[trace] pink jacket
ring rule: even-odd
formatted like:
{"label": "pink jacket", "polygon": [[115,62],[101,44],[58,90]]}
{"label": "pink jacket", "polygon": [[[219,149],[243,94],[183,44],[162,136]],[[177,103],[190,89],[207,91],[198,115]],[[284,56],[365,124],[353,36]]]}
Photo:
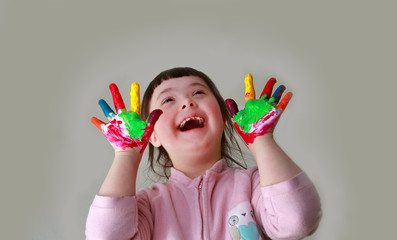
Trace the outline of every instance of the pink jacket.
{"label": "pink jacket", "polygon": [[248,240],[255,239],[301,239],[315,231],[321,218],[321,206],[318,194],[314,186],[305,173],[301,173],[289,180],[270,186],[260,187],[257,167],[246,170],[230,168],[221,160],[217,163],[202,176],[195,179],[191,179],[175,169],[171,169],[171,177],[167,183],[155,183],[151,189],[147,188],[140,190],[135,197],[106,197],[96,196],[89,211],[86,227],[86,236],[88,240],[115,239],[115,240],[134,239],[230,239],[234,240],[239,239]]}

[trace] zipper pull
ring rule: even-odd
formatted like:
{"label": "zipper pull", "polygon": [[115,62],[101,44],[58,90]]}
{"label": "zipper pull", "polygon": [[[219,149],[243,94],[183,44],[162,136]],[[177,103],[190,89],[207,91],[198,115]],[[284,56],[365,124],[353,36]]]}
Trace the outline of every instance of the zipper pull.
{"label": "zipper pull", "polygon": [[203,179],[201,179],[198,186],[198,190],[200,190],[201,192],[202,186]]}

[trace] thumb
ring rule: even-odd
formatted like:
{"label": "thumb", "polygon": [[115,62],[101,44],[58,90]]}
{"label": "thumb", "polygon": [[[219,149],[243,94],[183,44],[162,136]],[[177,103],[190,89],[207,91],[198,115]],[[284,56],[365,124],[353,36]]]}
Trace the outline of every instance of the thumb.
{"label": "thumb", "polygon": [[140,153],[143,153],[149,141],[150,136],[151,136],[154,130],[154,126],[157,121],[162,113],[163,113],[162,110],[158,109],[156,109],[152,111],[149,116],[148,119],[147,127],[145,128],[145,132],[142,138],[142,142],[143,144],[141,147]]}
{"label": "thumb", "polygon": [[163,112],[163,111],[159,109],[154,109],[156,110],[153,110],[150,114],[148,118],[148,126],[154,125],[156,123],[160,116]]}
{"label": "thumb", "polygon": [[231,116],[232,119],[238,111],[238,107],[236,103],[233,99],[226,99],[225,102],[229,111],[229,112]]}

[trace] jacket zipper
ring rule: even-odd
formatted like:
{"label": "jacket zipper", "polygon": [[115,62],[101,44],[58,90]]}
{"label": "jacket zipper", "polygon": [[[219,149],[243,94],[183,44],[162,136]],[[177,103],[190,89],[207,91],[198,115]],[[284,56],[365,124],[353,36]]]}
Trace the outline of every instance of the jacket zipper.
{"label": "jacket zipper", "polygon": [[204,219],[203,214],[202,197],[202,185],[203,179],[201,179],[198,186],[198,196],[199,206],[201,218],[201,239],[204,239]]}

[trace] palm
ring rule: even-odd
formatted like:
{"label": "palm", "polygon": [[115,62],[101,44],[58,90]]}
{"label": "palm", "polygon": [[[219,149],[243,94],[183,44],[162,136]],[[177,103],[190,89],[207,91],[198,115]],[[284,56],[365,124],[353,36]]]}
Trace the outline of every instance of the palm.
{"label": "palm", "polygon": [[245,98],[247,102],[243,110],[239,111],[237,105],[233,99],[227,99],[226,101],[229,111],[232,117],[233,123],[237,131],[247,144],[253,143],[256,137],[273,132],[273,131],[282,112],[284,110],[292,96],[292,93],[287,93],[279,104],[281,96],[286,88],[282,85],[278,88],[270,98],[273,87],[276,82],[274,78],[270,79],[267,83],[259,99],[255,99],[255,93],[252,82],[252,76],[248,74],[245,81],[246,85],[246,91]]}

